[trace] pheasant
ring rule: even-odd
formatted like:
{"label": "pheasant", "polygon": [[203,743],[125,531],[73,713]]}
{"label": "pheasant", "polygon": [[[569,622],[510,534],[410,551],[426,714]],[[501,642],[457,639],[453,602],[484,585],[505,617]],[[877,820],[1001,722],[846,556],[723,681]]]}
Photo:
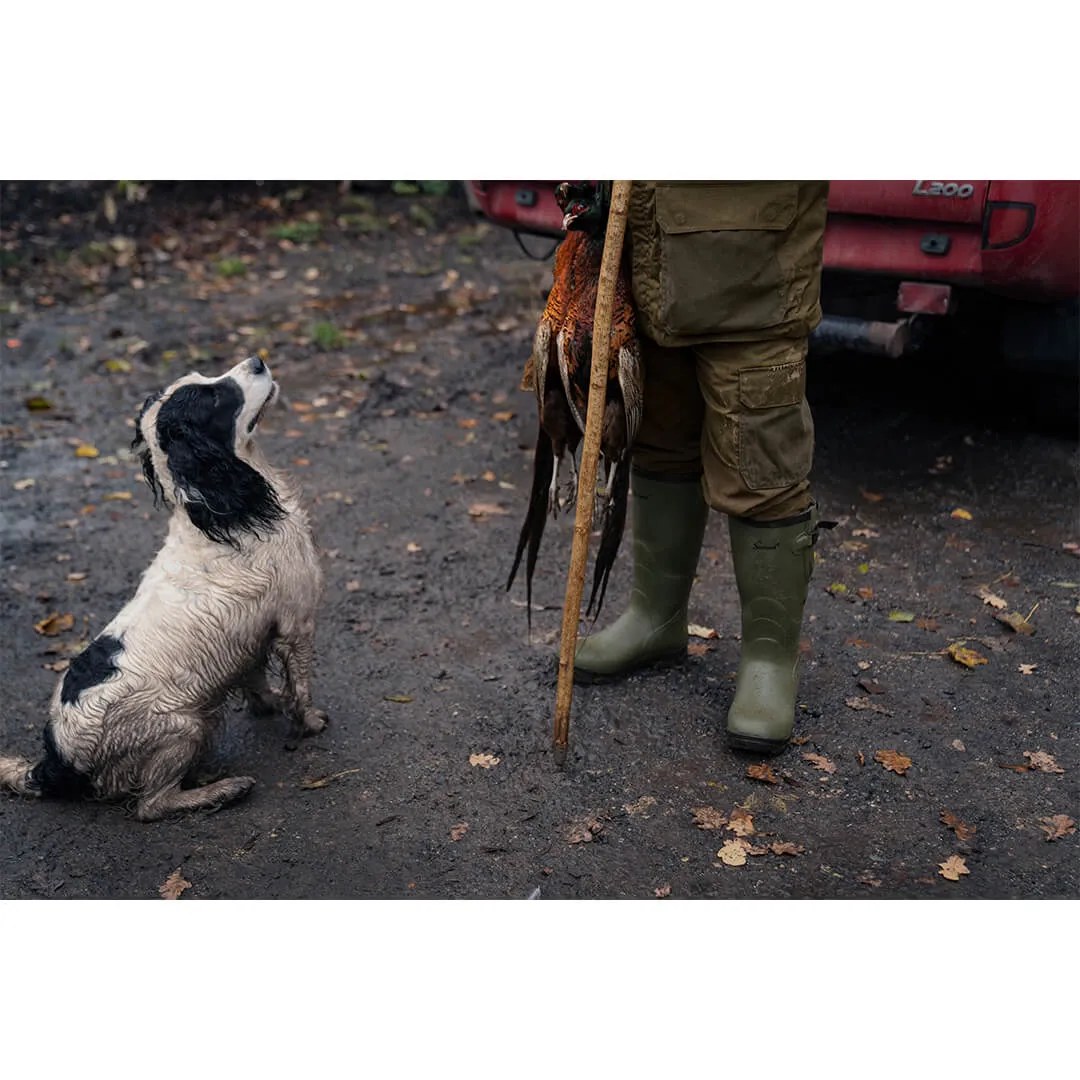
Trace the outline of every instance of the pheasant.
{"label": "pheasant", "polygon": [[[532,581],[547,514],[559,513],[559,475],[564,456],[568,453],[572,472],[571,501],[578,482],[576,453],[584,432],[591,370],[593,324],[610,189],[605,185],[562,183],[554,194],[564,216],[566,235],[556,251],[552,288],[535,335],[532,354],[527,361],[521,388],[535,390],[540,415],[529,504],[506,587],[510,590],[526,549],[527,615],[531,627]],[[643,403],[643,373],[631,294],[629,262],[624,256],[617,277],[610,342],[607,358],[607,384],[600,448],[605,472],[601,534],[587,614],[599,614],[625,525],[630,476],[630,452],[641,422]]]}

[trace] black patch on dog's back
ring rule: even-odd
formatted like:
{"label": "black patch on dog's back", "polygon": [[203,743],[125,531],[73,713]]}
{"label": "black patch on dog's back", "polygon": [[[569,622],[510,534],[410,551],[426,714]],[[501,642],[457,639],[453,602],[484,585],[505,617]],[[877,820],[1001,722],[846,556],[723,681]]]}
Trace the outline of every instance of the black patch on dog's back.
{"label": "black patch on dog's back", "polygon": [[185,497],[184,507],[192,523],[211,540],[237,545],[237,533],[248,532],[258,535],[259,530],[271,528],[285,513],[273,488],[259,472],[235,456],[235,423],[244,403],[243,392],[234,380],[228,378],[206,384],[190,384],[180,387],[161,405],[156,422],[157,439],[177,488]]}
{"label": "black patch on dog's back", "polygon": [[64,676],[61,692],[61,702],[68,705],[77,703],[82,692],[105,681],[120,670],[112,660],[123,648],[122,640],[107,634],[101,634],[89,644],[85,650],[73,659]]}
{"label": "black patch on dog's back", "polygon": [[92,797],[95,793],[89,777],[78,771],[63,758],[56,744],[52,723],[48,722],[44,728],[43,737],[45,753],[43,759],[34,766],[28,777],[29,784],[40,792],[42,796],[69,799],[79,799]]}

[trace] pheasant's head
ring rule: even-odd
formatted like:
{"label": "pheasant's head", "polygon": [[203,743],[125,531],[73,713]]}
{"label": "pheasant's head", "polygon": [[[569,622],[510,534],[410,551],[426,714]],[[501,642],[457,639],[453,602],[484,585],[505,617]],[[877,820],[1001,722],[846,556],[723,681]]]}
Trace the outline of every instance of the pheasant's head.
{"label": "pheasant's head", "polygon": [[606,212],[601,187],[585,183],[562,182],[555,190],[555,200],[564,214],[563,225],[564,230],[582,231],[595,235],[602,235],[606,227]]}

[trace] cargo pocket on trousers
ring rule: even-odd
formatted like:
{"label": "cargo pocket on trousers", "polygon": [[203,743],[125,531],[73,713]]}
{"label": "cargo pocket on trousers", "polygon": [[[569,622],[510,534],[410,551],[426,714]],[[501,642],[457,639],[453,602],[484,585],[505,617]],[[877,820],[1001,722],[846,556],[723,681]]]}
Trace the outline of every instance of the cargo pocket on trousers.
{"label": "cargo pocket on trousers", "polygon": [[763,368],[752,368],[739,371],[739,471],[745,485],[752,490],[792,487],[807,478],[812,464],[814,436],[812,417],[805,399],[805,359]]}
{"label": "cargo pocket on trousers", "polygon": [[779,258],[797,211],[798,186],[795,182],[772,181],[657,185],[654,210],[659,231],[657,311],[649,313],[655,323],[674,337],[695,337],[760,330],[782,323],[788,306],[788,278]]}

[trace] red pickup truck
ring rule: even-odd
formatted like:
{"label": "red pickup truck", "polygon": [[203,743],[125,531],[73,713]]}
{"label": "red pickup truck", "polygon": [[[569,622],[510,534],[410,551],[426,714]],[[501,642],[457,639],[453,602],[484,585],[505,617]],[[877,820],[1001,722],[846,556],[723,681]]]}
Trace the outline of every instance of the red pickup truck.
{"label": "red pickup truck", "polygon": [[[812,340],[817,348],[840,348],[897,357],[933,338],[958,330],[996,348],[1007,361],[1022,364],[1026,370],[1076,378],[1080,361],[1080,181],[901,180],[897,181],[832,181],[824,249],[823,319]],[[466,193],[473,207],[493,221],[518,233],[561,236],[561,215],[553,196],[556,181],[465,181]]]}

